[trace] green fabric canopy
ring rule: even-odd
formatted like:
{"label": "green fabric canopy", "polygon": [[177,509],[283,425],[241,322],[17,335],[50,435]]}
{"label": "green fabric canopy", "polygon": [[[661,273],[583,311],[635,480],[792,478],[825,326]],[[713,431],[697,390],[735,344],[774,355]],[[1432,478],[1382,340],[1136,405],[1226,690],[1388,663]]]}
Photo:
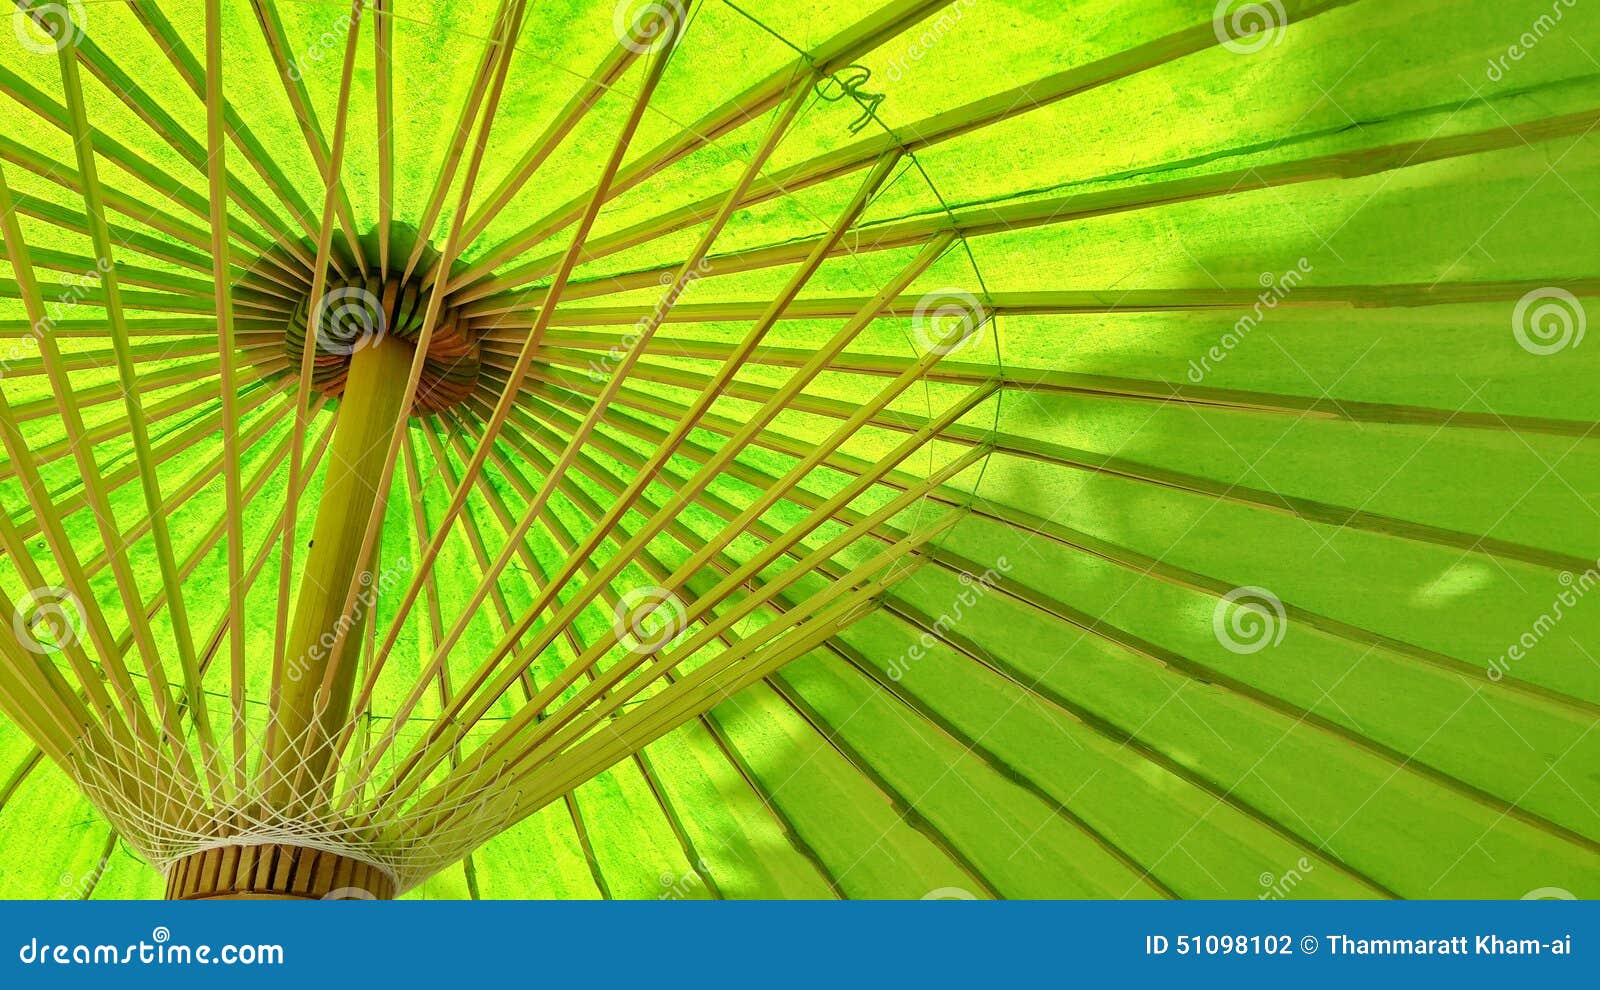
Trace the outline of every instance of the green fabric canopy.
{"label": "green fabric canopy", "polygon": [[[436,898],[1600,897],[1600,347],[1583,339],[1600,287],[1600,10],[1565,0],[812,0],[386,0],[210,0],[204,3],[15,0],[14,37],[0,37],[4,258],[0,263],[2,604],[16,618],[0,641],[0,896],[161,897],[164,866],[209,842],[317,841],[393,872],[406,896]],[[270,752],[284,686],[301,679],[286,641],[318,522],[347,508],[322,496],[339,430],[362,415],[388,449],[387,497],[348,524],[373,550],[347,598],[370,609],[328,640],[356,684],[321,804],[274,805]],[[384,332],[421,348],[396,426],[358,402],[357,358],[321,338],[330,294],[382,301]]]}

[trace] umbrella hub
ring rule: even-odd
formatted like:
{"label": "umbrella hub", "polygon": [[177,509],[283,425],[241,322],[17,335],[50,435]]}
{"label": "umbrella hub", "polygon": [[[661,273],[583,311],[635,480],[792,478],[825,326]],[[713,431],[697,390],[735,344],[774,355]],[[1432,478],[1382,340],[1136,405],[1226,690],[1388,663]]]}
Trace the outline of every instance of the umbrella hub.
{"label": "umbrella hub", "polygon": [[[405,280],[400,273],[373,273],[364,278],[330,278],[324,292],[314,300],[307,295],[295,306],[285,328],[284,351],[292,374],[301,369],[308,327],[316,327],[311,386],[326,396],[342,396],[347,386],[352,355],[392,338],[418,344],[421,338],[432,291],[418,275]],[[437,414],[466,400],[478,386],[481,368],[479,347],[462,314],[445,298],[434,323],[411,414],[416,417]]]}

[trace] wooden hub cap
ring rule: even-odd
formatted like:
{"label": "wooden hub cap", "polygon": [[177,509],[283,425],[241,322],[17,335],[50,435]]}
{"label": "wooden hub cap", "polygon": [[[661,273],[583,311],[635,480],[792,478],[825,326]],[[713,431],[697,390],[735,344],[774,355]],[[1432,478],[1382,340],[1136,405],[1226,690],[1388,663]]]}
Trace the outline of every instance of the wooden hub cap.
{"label": "wooden hub cap", "polygon": [[385,900],[394,898],[395,882],[389,874],[368,863],[326,851],[281,844],[258,845],[213,847],[192,854],[174,863],[167,873],[166,899],[173,900],[234,899],[340,899]]}
{"label": "wooden hub cap", "polygon": [[[308,297],[298,303],[285,326],[284,349],[292,373],[297,374],[302,365],[307,327],[316,319],[316,343],[312,366],[312,386],[326,396],[339,396],[346,387],[352,353],[375,345],[388,336],[418,344],[431,292],[416,277],[402,284],[397,275],[378,275],[345,282],[333,280],[315,303]],[[462,316],[446,300],[433,329],[411,414],[417,416],[436,414],[461,402],[477,388],[481,367],[479,346]]]}

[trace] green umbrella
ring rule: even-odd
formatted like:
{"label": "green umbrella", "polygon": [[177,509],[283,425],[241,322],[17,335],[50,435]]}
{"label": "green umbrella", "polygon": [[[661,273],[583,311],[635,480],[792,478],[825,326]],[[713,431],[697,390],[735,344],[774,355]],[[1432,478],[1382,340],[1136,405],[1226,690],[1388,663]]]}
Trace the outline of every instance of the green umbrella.
{"label": "green umbrella", "polygon": [[1600,15],[1579,3],[1313,0],[620,0],[205,0],[17,0],[0,65],[3,365],[0,608],[0,893],[14,897],[1318,897],[1509,898],[1600,895],[1600,602],[1596,350],[1581,344],[1600,289]]}

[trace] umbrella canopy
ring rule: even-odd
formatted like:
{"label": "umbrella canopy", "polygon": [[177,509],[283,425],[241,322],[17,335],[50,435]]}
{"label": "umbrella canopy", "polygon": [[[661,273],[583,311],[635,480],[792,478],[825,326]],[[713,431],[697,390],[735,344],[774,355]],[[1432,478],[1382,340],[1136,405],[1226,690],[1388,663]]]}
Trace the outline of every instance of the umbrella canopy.
{"label": "umbrella canopy", "polygon": [[211,0],[197,4],[15,0],[14,37],[0,42],[1,428],[0,618],[0,893],[7,896],[834,897],[1496,897],[1600,895],[1600,601],[1596,349],[1581,343],[1600,294],[1600,12],[1565,0],[1184,0],[451,0]]}

